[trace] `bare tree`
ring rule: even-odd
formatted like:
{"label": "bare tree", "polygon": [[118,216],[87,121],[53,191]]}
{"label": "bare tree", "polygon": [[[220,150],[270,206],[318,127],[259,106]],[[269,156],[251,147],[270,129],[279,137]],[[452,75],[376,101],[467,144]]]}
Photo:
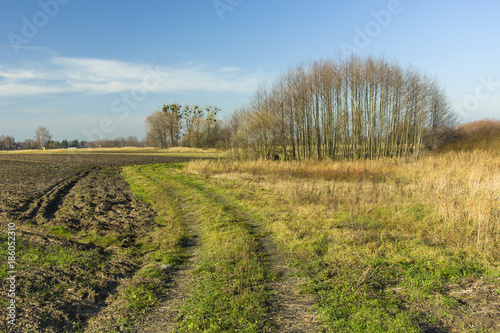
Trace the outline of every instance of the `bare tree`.
{"label": "bare tree", "polygon": [[51,141],[52,136],[48,130],[43,126],[39,126],[36,131],[34,136],[35,140],[41,149],[44,150],[46,145]]}
{"label": "bare tree", "polygon": [[126,145],[130,147],[139,147],[139,142],[136,136],[128,136],[126,139]]}
{"label": "bare tree", "polygon": [[7,135],[8,136],[2,135],[0,135],[0,150],[8,150],[13,149],[14,143],[15,145],[15,140],[13,136]]}
{"label": "bare tree", "polygon": [[438,87],[435,82],[431,88],[431,96],[428,122],[424,138],[424,143],[429,149],[434,150],[450,136],[453,130],[458,125],[458,117],[452,110],[445,94],[443,90]]}
{"label": "bare tree", "polygon": [[181,135],[183,114],[181,105],[176,103],[170,104],[164,104],[162,108],[163,113],[166,115],[165,119],[167,120],[168,126],[167,125],[168,134],[170,138],[170,142],[172,146],[177,146]]}
{"label": "bare tree", "polygon": [[149,145],[160,146],[162,149],[167,148],[168,138],[168,132],[170,123],[168,119],[168,114],[164,112],[160,111],[156,111],[146,118],[145,122],[146,132],[146,139]]}
{"label": "bare tree", "polygon": [[8,135],[4,137],[3,144],[5,148],[6,149],[13,149],[13,147],[15,144],[15,138],[12,136]]}
{"label": "bare tree", "polygon": [[185,137],[185,141],[187,141],[187,147],[193,147],[192,143],[195,141],[197,142],[193,145],[198,145],[198,139],[193,140],[193,134],[195,131],[195,127],[198,127],[197,121],[201,118],[204,110],[197,105],[193,106],[195,107],[190,107],[186,104],[182,112],[185,124],[185,131],[186,129]]}

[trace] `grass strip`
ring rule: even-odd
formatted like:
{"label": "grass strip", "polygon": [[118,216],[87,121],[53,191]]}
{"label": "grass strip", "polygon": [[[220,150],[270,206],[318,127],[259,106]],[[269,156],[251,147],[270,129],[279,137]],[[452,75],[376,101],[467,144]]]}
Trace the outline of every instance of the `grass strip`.
{"label": "grass strip", "polygon": [[187,301],[183,310],[183,318],[179,328],[183,331],[197,331],[216,332],[227,331],[250,332],[260,332],[273,329],[273,325],[266,305],[270,300],[270,293],[265,283],[275,278],[262,261],[257,241],[251,234],[247,225],[232,210],[230,206],[223,204],[208,196],[198,189],[195,181],[176,167],[171,165],[156,165],[141,168],[143,172],[163,182],[176,191],[190,211],[195,212],[199,216],[202,242],[199,254],[199,264],[195,271],[191,296]]}

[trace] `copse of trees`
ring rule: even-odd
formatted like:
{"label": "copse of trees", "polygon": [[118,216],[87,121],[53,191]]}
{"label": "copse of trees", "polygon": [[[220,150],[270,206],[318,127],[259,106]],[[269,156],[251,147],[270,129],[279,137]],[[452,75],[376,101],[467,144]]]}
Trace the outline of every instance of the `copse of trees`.
{"label": "copse of trees", "polygon": [[7,150],[18,149],[18,145],[17,145],[13,136],[9,135],[0,135],[0,150]]}
{"label": "copse of trees", "polygon": [[220,146],[222,141],[221,134],[224,133],[221,122],[216,118],[221,109],[211,106],[201,107],[199,105],[191,106],[182,106],[176,103],[164,104],[161,109],[154,112],[145,119],[146,135],[146,141],[149,146],[155,146],[165,148],[179,146],[202,148],[207,148]]}
{"label": "copse of trees", "polygon": [[389,62],[382,58],[362,58],[354,55],[334,61],[330,59],[315,61],[306,66],[302,64],[280,75],[270,89],[261,86],[251,99],[249,104],[236,110],[230,121],[231,144],[238,157],[294,160],[317,159],[349,159],[391,157],[410,157],[417,158],[424,147],[432,149],[445,140],[443,136],[456,125],[456,119],[442,90],[435,81],[411,67],[403,68],[398,64]]}

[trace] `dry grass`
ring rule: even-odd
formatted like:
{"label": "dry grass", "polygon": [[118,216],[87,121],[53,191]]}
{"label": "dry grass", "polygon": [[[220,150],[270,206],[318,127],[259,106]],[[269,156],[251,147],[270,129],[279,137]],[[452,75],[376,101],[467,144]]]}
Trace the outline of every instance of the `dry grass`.
{"label": "dry grass", "polygon": [[211,188],[247,210],[262,222],[299,276],[304,276],[306,280],[303,291],[315,295],[323,323],[336,332],[380,332],[463,331],[467,327],[476,327],[471,331],[497,332],[499,293],[493,293],[486,306],[479,288],[468,296],[457,296],[453,291],[473,284],[490,283],[498,292],[500,252],[500,158],[484,151],[462,151],[430,156],[410,162],[390,158],[376,161],[303,163],[261,161],[239,162],[192,161],[183,168]]}
{"label": "dry grass", "polygon": [[200,148],[180,147],[170,147],[165,150],[166,152],[179,153],[214,153],[221,152],[221,150],[220,149],[212,148],[204,148],[206,149]]}
{"label": "dry grass", "polygon": [[498,246],[500,239],[500,158],[483,151],[451,152],[441,155],[429,156],[414,162],[406,162],[395,159],[387,159],[372,161],[342,162],[272,162],[268,161],[236,162],[192,161],[186,167],[186,171],[197,174],[227,178],[246,178],[259,185],[278,191],[286,197],[297,199],[297,202],[315,202],[328,207],[340,207],[344,210],[367,216],[383,207],[397,215],[401,207],[417,204],[430,207],[436,214],[427,217],[418,225],[399,226],[400,232],[406,231],[413,236],[417,233],[433,243],[456,247],[473,249],[499,257]]}

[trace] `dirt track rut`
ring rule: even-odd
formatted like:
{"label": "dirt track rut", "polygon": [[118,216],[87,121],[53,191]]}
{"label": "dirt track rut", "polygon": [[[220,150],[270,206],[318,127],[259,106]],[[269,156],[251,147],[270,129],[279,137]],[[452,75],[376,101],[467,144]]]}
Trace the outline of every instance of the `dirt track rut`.
{"label": "dirt track rut", "polygon": [[186,232],[190,236],[184,240],[183,246],[186,251],[183,263],[173,269],[170,285],[167,291],[157,296],[158,300],[154,308],[144,317],[143,323],[135,330],[146,333],[169,332],[176,332],[177,323],[181,314],[181,309],[183,304],[190,294],[190,283],[193,277],[192,272],[197,263],[197,251],[199,251],[200,241],[199,219],[194,211],[190,211],[188,206],[183,202],[181,197],[177,194],[175,190],[164,182],[152,176],[148,175],[141,170],[142,175],[152,180],[161,186],[170,195],[176,199],[178,211],[181,212]]}
{"label": "dirt track rut", "polygon": [[260,249],[265,255],[265,259],[269,268],[277,273],[279,278],[278,280],[270,283],[269,288],[272,290],[274,298],[271,308],[272,316],[279,328],[278,332],[321,332],[319,319],[313,312],[314,299],[305,295],[299,294],[298,289],[302,282],[298,277],[290,276],[290,270],[286,263],[286,259],[281,255],[266,228],[249,214],[214,192],[203,186],[196,187],[208,197],[211,198],[224,205],[231,208],[232,213],[237,216],[247,224],[253,234],[257,235]]}
{"label": "dirt track rut", "polygon": [[65,197],[78,182],[91,172],[91,170],[87,170],[80,172],[74,176],[66,179],[49,188],[40,198],[36,199],[30,204],[30,208],[24,214],[24,218],[31,219],[36,218],[38,220],[46,221],[54,217],[55,214],[63,202]]}
{"label": "dirt track rut", "polygon": [[[219,204],[229,208],[230,213],[246,223],[251,234],[255,235],[258,242],[260,250],[264,255],[263,259],[268,267],[278,275],[278,279],[269,283],[268,288],[272,290],[273,300],[269,307],[271,317],[278,327],[277,332],[322,332],[320,320],[313,312],[314,299],[305,295],[300,294],[298,290],[302,282],[299,278],[290,276],[290,270],[287,265],[286,260],[279,252],[273,240],[264,227],[249,214],[222,197],[207,187],[198,184],[195,188],[204,196],[215,201]],[[157,329],[163,328],[162,332],[175,331],[175,326],[171,321],[180,315],[179,307],[189,296],[189,283],[192,279],[191,273],[196,263],[196,251],[200,241],[195,239],[189,251],[189,258],[173,276],[173,283],[167,294],[163,297],[156,309],[148,315],[140,332],[161,332]],[[188,228],[198,237],[199,233],[197,213],[190,207],[183,203],[181,198],[174,189],[161,180],[148,175],[146,176],[163,185],[166,190],[179,200],[179,209],[190,212],[184,214],[184,219]],[[179,182],[180,186],[192,186],[192,184],[183,184]]]}

